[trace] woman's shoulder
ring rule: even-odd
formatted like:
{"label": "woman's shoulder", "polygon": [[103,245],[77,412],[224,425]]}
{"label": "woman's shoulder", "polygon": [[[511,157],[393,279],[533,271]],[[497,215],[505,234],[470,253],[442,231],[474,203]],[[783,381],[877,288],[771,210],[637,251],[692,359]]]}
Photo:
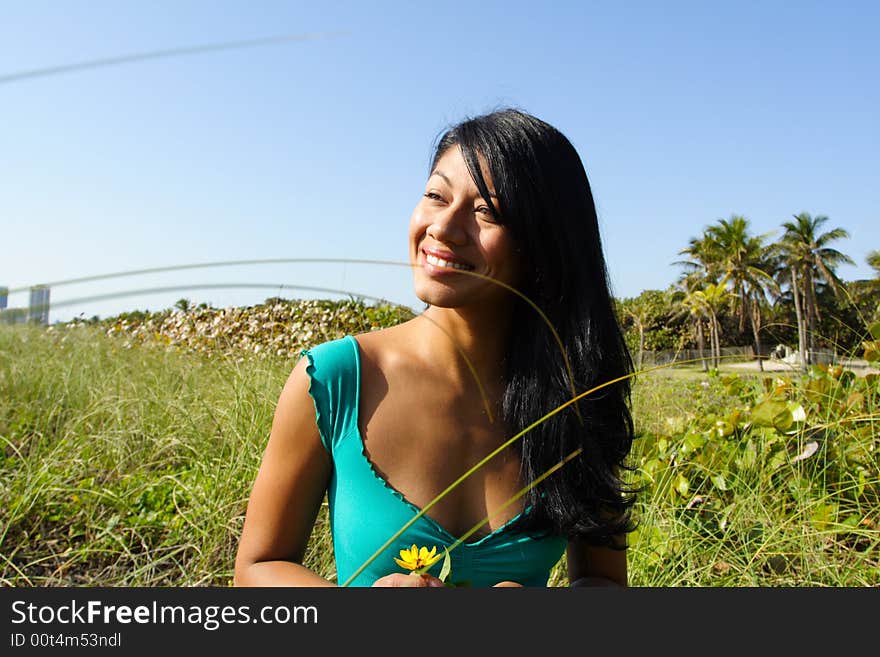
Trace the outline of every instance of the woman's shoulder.
{"label": "woman's shoulder", "polygon": [[406,331],[397,326],[361,333],[356,333],[315,344],[301,350],[301,355],[307,362],[300,365],[306,367],[310,375],[336,376],[348,374],[353,376],[365,367],[369,370],[376,368],[384,372],[393,368],[395,364],[406,360]]}
{"label": "woman's shoulder", "polygon": [[300,353],[299,367],[305,366],[310,375],[314,376],[316,371],[322,372],[344,370],[357,370],[357,344],[350,335],[339,338],[315,344],[302,349]]}
{"label": "woman's shoulder", "polygon": [[392,368],[412,358],[410,345],[412,340],[409,322],[405,322],[394,326],[358,334],[352,336],[356,342],[360,350],[361,359],[384,371]]}

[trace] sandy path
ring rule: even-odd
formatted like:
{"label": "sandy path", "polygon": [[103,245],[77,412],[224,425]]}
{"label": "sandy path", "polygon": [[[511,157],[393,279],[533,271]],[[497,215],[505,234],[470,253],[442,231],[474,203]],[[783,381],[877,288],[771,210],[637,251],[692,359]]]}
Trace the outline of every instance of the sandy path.
{"label": "sandy path", "polygon": [[[864,375],[870,373],[880,373],[880,368],[868,366],[867,361],[861,360],[841,360],[839,364],[859,375]],[[763,361],[763,367],[764,371],[777,372],[775,371],[798,372],[798,366],[793,364],[778,360],[771,359]],[[725,364],[725,368],[737,369],[753,371],[759,371],[757,360],[748,362],[732,363]]]}

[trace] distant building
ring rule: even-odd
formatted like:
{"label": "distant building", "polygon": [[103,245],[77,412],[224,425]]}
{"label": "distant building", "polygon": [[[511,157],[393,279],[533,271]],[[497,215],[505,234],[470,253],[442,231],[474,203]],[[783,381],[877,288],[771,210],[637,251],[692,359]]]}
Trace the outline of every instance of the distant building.
{"label": "distant building", "polygon": [[0,287],[0,324],[15,324],[32,323],[47,326],[49,322],[50,296],[50,288],[45,285],[35,285],[30,288],[30,295],[29,306],[25,308],[15,307],[11,308],[7,307],[9,288],[4,286]]}
{"label": "distant building", "polygon": [[22,324],[26,322],[28,318],[28,310],[24,308],[7,308],[3,309],[0,309],[0,324]]}
{"label": "distant building", "polygon": [[0,324],[15,324],[26,323],[28,316],[27,309],[21,308],[8,308],[8,287],[4,286],[0,288]]}
{"label": "distant building", "polygon": [[46,326],[49,322],[49,308],[50,288],[44,285],[37,285],[30,288],[30,299],[28,311],[28,321]]}

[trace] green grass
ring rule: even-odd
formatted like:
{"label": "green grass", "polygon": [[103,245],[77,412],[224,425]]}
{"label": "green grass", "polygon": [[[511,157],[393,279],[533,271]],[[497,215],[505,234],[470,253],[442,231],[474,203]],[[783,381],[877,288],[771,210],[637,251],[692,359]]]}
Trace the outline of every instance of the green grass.
{"label": "green grass", "polygon": [[[275,401],[294,362],[290,357],[195,353],[108,337],[97,327],[50,330],[0,326],[0,509],[0,584],[16,586],[225,586],[231,583],[233,560],[249,492],[270,428]],[[630,536],[629,569],[633,586],[878,586],[880,575],[877,383],[849,382],[844,395],[817,374],[819,402],[808,409],[808,424],[754,429],[764,389],[760,377],[708,377],[703,373],[657,374],[640,376],[634,388],[634,415],[639,436],[633,455],[638,481],[647,487],[637,502],[638,531]],[[335,577],[326,509],[319,515],[305,563],[327,578]],[[811,457],[796,461],[791,458],[814,438],[822,447]],[[562,561],[551,574],[551,586],[567,584]],[[732,433],[713,438],[723,424]],[[857,392],[858,410],[850,403]]]}
{"label": "green grass", "polygon": [[[0,535],[0,583],[15,585],[225,585],[231,582],[234,553],[250,488],[270,427],[275,402],[292,363],[250,356],[214,358],[142,346],[128,348],[90,328],[52,333],[17,327],[0,331],[0,440],[4,446],[0,503],[4,511]],[[333,565],[319,549],[309,553],[324,574]],[[315,535],[326,534],[326,513],[322,514]]]}

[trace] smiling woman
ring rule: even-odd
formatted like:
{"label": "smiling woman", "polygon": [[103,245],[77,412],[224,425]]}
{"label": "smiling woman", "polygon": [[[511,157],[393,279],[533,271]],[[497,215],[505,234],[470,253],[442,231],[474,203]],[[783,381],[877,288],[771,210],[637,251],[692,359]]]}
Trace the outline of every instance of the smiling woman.
{"label": "smiling woman", "polygon": [[336,584],[362,586],[443,586],[440,563],[426,563],[419,573],[403,572],[396,554],[448,552],[455,579],[476,586],[546,586],[550,571],[565,551],[571,584],[627,584],[625,534],[632,528],[629,513],[634,500],[621,481],[633,435],[626,378],[589,396],[585,391],[632,373],[632,364],[613,311],[592,193],[581,159],[566,137],[542,120],[517,110],[503,110],[464,121],[447,131],[438,142],[425,187],[410,219],[409,244],[416,294],[428,307],[419,317],[394,327],[320,344],[304,352],[280,394],[269,440],[252,491],[236,561],[235,585],[334,586],[301,564],[312,526],[324,496],[328,498],[337,570]]}
{"label": "smiling woman", "polygon": [[[469,170],[459,146],[447,149],[437,158],[423,197],[415,208],[410,223],[411,262],[415,263],[414,285],[417,296],[430,305],[441,307],[465,306],[494,299],[503,306],[510,306],[511,296],[498,282],[515,287],[519,260],[511,232],[498,221],[497,199],[490,174],[485,168],[484,160],[480,162],[481,174],[491,200],[485,200]],[[459,272],[477,272],[481,277],[465,275]]]}

